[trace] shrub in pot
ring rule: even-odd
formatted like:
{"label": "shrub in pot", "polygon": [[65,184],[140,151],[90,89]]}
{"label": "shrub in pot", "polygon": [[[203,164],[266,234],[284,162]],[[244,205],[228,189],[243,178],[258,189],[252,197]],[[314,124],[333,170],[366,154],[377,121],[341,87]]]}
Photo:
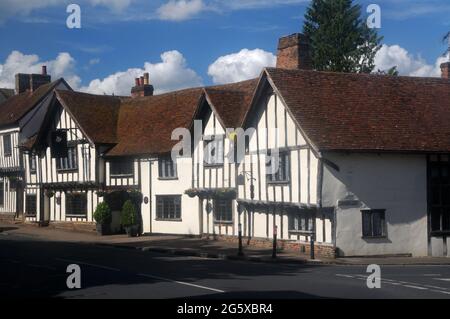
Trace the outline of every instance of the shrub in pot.
{"label": "shrub in pot", "polygon": [[112,214],[110,209],[107,203],[103,202],[97,206],[97,207],[94,213],[94,218],[96,222],[96,228],[98,233],[103,236],[111,233],[111,228]]}
{"label": "shrub in pot", "polygon": [[139,229],[137,211],[135,206],[131,200],[127,200],[123,206],[121,214],[121,223],[129,237],[135,237],[138,235]]}

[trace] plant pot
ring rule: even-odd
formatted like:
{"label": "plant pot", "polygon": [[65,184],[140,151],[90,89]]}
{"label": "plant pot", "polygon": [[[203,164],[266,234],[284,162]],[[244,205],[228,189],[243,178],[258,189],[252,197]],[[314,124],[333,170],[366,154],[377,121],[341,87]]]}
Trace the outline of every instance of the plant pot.
{"label": "plant pot", "polygon": [[129,237],[137,237],[139,233],[139,225],[133,225],[131,226],[126,226],[125,229],[126,233],[128,236]]}
{"label": "plant pot", "polygon": [[110,235],[111,233],[111,228],[109,224],[96,224],[96,228],[97,232],[100,236]]}

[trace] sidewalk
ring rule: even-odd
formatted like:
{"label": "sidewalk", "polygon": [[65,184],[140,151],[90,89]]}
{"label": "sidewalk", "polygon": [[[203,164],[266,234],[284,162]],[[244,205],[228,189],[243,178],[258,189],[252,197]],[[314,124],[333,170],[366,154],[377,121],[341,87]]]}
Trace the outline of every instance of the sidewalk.
{"label": "sidewalk", "polygon": [[413,258],[409,257],[352,258],[310,260],[308,256],[290,251],[278,251],[276,260],[272,258],[272,249],[244,246],[244,256],[239,258],[237,246],[228,242],[208,240],[199,238],[173,235],[154,235],[129,238],[125,235],[99,236],[93,233],[82,233],[57,229],[41,228],[24,224],[15,225],[0,225],[0,236],[16,235],[24,237],[29,237],[35,240],[41,240],[80,243],[113,247],[124,249],[133,249],[184,256],[192,256],[206,258],[216,258],[232,260],[244,260],[258,262],[287,263],[302,264],[308,263],[321,264],[358,265],[376,264],[381,265],[450,265],[450,258],[424,257]]}

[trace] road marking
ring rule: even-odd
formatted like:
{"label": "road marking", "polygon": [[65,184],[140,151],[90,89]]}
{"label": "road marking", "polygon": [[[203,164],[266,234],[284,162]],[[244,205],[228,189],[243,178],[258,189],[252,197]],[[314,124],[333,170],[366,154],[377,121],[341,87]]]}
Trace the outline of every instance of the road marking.
{"label": "road marking", "polygon": [[450,278],[433,278],[434,280],[438,280],[443,281],[450,282]]}
{"label": "road marking", "polygon": [[54,258],[59,261],[66,262],[73,264],[83,265],[96,268],[103,269],[111,271],[120,272],[121,270],[119,269],[101,265],[93,264],[80,261],[66,259],[58,258]]}
{"label": "road marking", "polygon": [[335,275],[339,277],[350,278],[354,278],[354,276],[342,274],[337,274]]}
{"label": "road marking", "polygon": [[424,274],[423,276],[433,277],[440,276],[442,275],[440,274]]}
{"label": "road marking", "polygon": [[429,289],[425,287],[421,287],[412,285],[403,285],[403,287],[406,287],[414,289],[423,290],[427,290]]}
{"label": "road marking", "polygon": [[52,271],[56,271],[57,269],[54,267],[43,265],[31,264],[27,264],[28,267],[43,269],[52,270]]}
{"label": "road marking", "polygon": [[211,291],[222,293],[225,293],[225,291],[209,287],[203,286],[198,285],[190,283],[179,281],[174,280],[162,277],[152,275],[144,274],[138,274],[138,276],[142,276],[148,278],[160,280],[170,282],[193,287]]}

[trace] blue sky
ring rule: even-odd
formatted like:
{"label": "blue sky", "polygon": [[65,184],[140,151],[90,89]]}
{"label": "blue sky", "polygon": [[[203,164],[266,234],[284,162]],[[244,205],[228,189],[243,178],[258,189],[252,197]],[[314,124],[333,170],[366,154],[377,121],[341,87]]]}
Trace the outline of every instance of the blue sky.
{"label": "blue sky", "polygon": [[[0,86],[13,86],[13,72],[35,71],[46,61],[53,76],[64,76],[78,89],[94,93],[126,94],[134,76],[149,70],[156,89],[160,92],[191,86],[231,82],[256,76],[264,65],[273,65],[279,36],[301,31],[304,12],[309,0],[151,0],[72,0],[81,6],[82,28],[78,30],[67,28],[66,23],[68,2],[59,0],[0,0],[0,32],[2,43],[0,50]],[[383,37],[385,46],[377,58],[377,66],[383,69],[397,64],[404,75],[438,76],[439,58],[445,49],[441,36],[450,30],[450,0],[358,0],[364,9],[369,3],[378,3],[382,9],[382,27],[379,32]]]}

